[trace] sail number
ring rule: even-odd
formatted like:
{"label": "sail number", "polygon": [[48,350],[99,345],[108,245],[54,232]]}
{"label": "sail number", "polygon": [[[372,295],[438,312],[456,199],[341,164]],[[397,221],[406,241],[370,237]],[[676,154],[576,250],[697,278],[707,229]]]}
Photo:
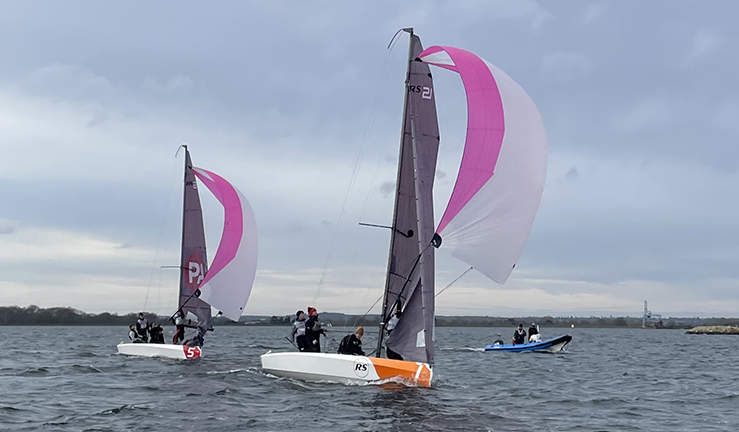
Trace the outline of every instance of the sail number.
{"label": "sail number", "polygon": [[184,354],[187,359],[197,358],[201,356],[201,351],[199,347],[193,347],[185,345],[183,345]]}
{"label": "sail number", "polygon": [[414,93],[421,93],[421,97],[424,99],[432,99],[433,91],[434,90],[430,87],[426,86],[422,86],[410,85],[409,88],[409,92]]}
{"label": "sail number", "polygon": [[203,264],[199,262],[189,262],[188,284],[193,284],[194,281],[197,287],[203,279],[205,273]]}

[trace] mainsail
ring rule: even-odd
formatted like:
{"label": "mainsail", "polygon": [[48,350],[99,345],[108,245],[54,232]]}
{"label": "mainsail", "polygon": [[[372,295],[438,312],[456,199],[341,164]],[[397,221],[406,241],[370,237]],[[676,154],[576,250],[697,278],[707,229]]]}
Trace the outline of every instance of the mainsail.
{"label": "mainsail", "polygon": [[184,184],[181,260],[180,264],[181,272],[178,307],[182,310],[184,316],[193,315],[197,318],[198,327],[202,330],[211,329],[211,306],[196,296],[196,292],[204,279],[208,268],[202,211],[197,184],[193,170],[189,151],[185,146],[185,161]]}
{"label": "mainsail", "polygon": [[546,176],[547,142],[543,122],[535,104],[521,87],[504,72],[472,53],[453,47],[432,46],[419,55],[419,61],[459,72],[467,95],[468,119],[464,153],[455,186],[437,231],[443,241],[442,247],[493,280],[501,284],[506,281],[522,253],[540,203]]}
{"label": "mainsail", "polygon": [[[403,315],[387,340],[387,347],[407,360],[433,364],[434,354],[434,248],[430,246],[434,231],[433,198],[432,193],[439,141],[439,136],[432,78],[428,65],[413,61],[423,50],[420,39],[411,33],[404,111],[396,188],[396,199],[393,219],[390,250],[380,334],[383,334],[385,324],[398,308],[402,308]],[[378,353],[381,348],[382,336],[378,345]]]}

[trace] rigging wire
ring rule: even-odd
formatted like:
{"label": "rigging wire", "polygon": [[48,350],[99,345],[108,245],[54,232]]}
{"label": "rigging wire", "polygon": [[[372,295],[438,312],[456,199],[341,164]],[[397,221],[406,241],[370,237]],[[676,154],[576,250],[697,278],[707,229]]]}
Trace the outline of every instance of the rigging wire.
{"label": "rigging wire", "polygon": [[[434,297],[437,297],[473,269],[473,267],[470,267],[466,270],[456,278],[437,293],[436,293]],[[353,327],[356,327],[359,321],[363,320],[375,307],[383,298],[384,294],[379,297],[361,317],[356,319]]]}
{"label": "rigging wire", "polygon": [[[375,184],[381,170],[385,164],[386,159],[384,156],[392,143],[392,141],[388,140],[384,150],[379,158],[370,184],[369,191],[360,215],[360,220],[364,218],[365,214],[374,195],[375,189]],[[389,62],[385,70],[385,75],[383,78],[383,89],[389,77],[389,74],[392,68],[394,58],[389,52],[388,56]],[[400,39],[396,36],[403,30],[401,29],[395,35],[388,46],[388,50],[392,51],[397,43]],[[376,100],[377,104],[379,101],[379,96]],[[376,106],[373,112],[377,111]]]}
{"label": "rigging wire", "polygon": [[[170,180],[166,197],[164,211],[161,220],[155,254],[151,269],[149,280],[147,286],[147,291],[142,311],[146,313],[146,309],[148,302],[155,270],[158,267],[157,264],[161,246],[165,224],[167,220],[170,205],[172,197],[173,182]],[[158,311],[161,291],[161,270],[159,273],[159,279],[157,295],[157,303],[156,308]],[[177,162],[175,161],[172,166],[172,172],[169,179],[174,177],[177,166]],[[178,147],[178,154],[180,147]],[[175,158],[178,157],[176,153]]]}
{"label": "rigging wire", "polygon": [[456,278],[445,287],[437,293],[436,292],[435,297],[437,297],[447,289],[455,283],[465,275],[472,270],[473,270],[473,267],[469,267],[466,271]]}
{"label": "rigging wire", "polygon": [[383,298],[384,294],[379,297],[361,317],[356,319],[355,320],[353,327],[357,327],[358,322],[365,318]]}
{"label": "rigging wire", "polygon": [[338,222],[334,231],[327,256],[313,301],[315,304],[320,296],[322,287],[327,275],[329,266],[332,258],[336,240],[346,214],[347,205],[352,191],[355,186],[361,164],[377,114],[380,96],[386,86],[392,64],[392,51],[390,47],[385,62],[384,69],[375,97],[373,105],[363,137],[347,190],[342,206]]}

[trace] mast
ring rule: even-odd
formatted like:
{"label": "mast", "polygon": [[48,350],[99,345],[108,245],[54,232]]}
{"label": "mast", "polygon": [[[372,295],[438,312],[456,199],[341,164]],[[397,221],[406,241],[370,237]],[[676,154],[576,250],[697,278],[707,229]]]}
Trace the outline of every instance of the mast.
{"label": "mast", "polygon": [[433,85],[429,68],[426,64],[414,61],[423,50],[420,39],[413,33],[413,29],[402,29],[410,34],[407,75],[395,201],[388,266],[377,352],[380,356],[387,320],[401,307],[403,315],[387,341],[387,346],[407,360],[433,363],[433,292],[434,250],[428,247],[434,233],[433,222],[433,201],[432,192],[439,141],[436,111],[433,95]]}
{"label": "mast", "polygon": [[211,306],[199,299],[196,293],[208,269],[202,210],[198,191],[189,151],[186,145],[183,145],[185,152],[182,229],[181,254],[181,272],[178,307],[182,310],[183,316],[187,318],[188,312],[197,316],[198,326],[201,330],[211,329]]}

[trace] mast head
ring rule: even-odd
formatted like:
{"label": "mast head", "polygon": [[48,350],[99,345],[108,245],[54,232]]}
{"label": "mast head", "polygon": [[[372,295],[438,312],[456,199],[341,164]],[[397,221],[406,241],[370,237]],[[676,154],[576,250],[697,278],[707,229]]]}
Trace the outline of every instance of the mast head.
{"label": "mast head", "polygon": [[188,144],[186,143],[182,143],[178,148],[175,155],[176,158],[179,153],[180,149],[183,149],[184,147],[185,153],[188,153]]}
{"label": "mast head", "polygon": [[405,27],[407,28],[402,28],[397,31],[396,32],[391,39],[390,43],[388,44],[387,49],[391,49],[390,48],[397,37],[401,32],[405,32],[409,33],[411,37],[414,35],[414,31],[413,27]]}

